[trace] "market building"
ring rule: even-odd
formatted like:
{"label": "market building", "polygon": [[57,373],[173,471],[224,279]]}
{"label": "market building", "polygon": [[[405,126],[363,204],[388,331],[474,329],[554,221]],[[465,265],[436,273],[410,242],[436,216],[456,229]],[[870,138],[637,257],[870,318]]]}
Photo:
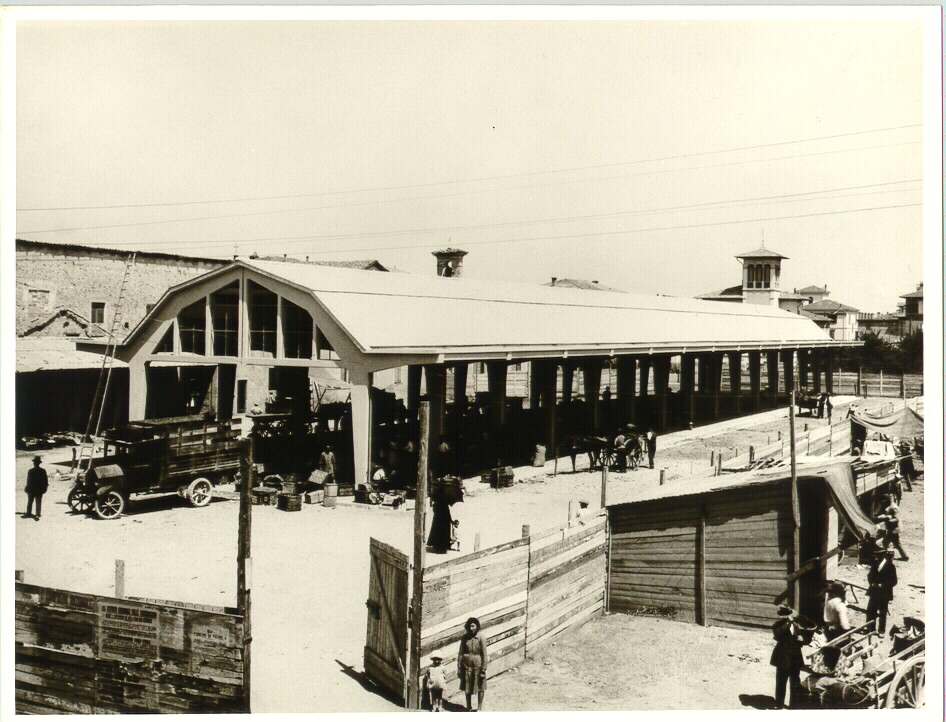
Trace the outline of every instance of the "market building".
{"label": "market building", "polygon": [[[663,430],[740,414],[785,402],[793,386],[797,351],[801,370],[824,379],[824,389],[831,391],[832,350],[840,345],[809,320],[766,305],[723,306],[695,300],[478,281],[465,278],[371,273],[299,263],[242,259],[170,288],[118,348],[117,355],[129,367],[129,416],[131,420],[199,411],[223,417],[238,415],[262,396],[307,402],[317,378],[346,379],[350,384],[353,481],[366,481],[372,461],[377,457],[381,432],[373,421],[372,393],[379,375],[406,368],[407,388],[403,417],[385,421],[413,430],[422,389],[430,403],[431,441],[450,438],[460,463],[490,466],[538,442],[557,450],[566,436],[612,431],[606,425],[630,422]],[[507,403],[508,367],[517,363],[531,363],[528,412]],[[469,364],[485,364],[488,380],[484,403],[471,406],[466,390]],[[613,398],[601,399],[601,376],[605,363],[616,367],[617,391]],[[722,386],[723,369],[739,369],[746,358],[750,381],[733,372],[727,387]],[[680,386],[673,392],[668,381],[672,364],[680,369]],[[575,405],[575,370],[581,370],[583,401]],[[448,383],[455,391],[448,404]],[[96,350],[90,341],[79,348]]]}

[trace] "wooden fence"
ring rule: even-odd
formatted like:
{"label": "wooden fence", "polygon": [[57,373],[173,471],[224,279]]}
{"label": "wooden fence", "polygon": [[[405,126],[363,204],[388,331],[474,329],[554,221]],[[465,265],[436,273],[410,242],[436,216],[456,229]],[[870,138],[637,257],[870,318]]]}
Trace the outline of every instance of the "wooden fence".
{"label": "wooden fence", "polygon": [[15,695],[17,712],[38,714],[169,713],[245,712],[249,710],[246,689],[244,618],[231,609],[171,602],[100,596],[48,588],[17,582],[15,592]]}
{"label": "wooden fence", "polygon": [[519,664],[551,642],[559,634],[604,612],[606,573],[607,527],[605,514],[575,521],[566,527],[540,533],[425,568],[423,572],[420,626],[413,632],[420,634],[420,658],[412,662],[418,681],[426,671],[431,655],[441,655],[449,683],[456,679],[456,659],[465,621],[473,615],[480,620],[488,649],[488,676],[492,677]]}

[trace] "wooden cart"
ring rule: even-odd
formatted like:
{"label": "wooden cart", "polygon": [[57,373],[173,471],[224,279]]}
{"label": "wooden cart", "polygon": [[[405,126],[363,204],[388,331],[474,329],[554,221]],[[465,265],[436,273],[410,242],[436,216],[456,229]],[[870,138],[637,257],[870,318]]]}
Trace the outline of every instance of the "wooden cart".
{"label": "wooden cart", "polygon": [[816,678],[813,684],[811,675],[807,681],[809,690],[819,696],[822,704],[833,698],[846,707],[905,708],[922,708],[925,703],[925,635],[920,621],[918,628],[905,619],[905,626],[895,638],[893,648],[889,655],[878,662],[873,663],[882,639],[872,621],[850,630],[815,652],[809,659],[809,669]]}
{"label": "wooden cart", "polygon": [[101,519],[113,519],[123,514],[132,494],[178,493],[196,507],[208,506],[212,498],[214,485],[232,480],[239,467],[239,421],[215,421],[192,416],[132,422],[126,426],[106,431],[103,435],[104,447],[102,456],[92,458],[88,469],[78,474],[76,484],[68,495],[68,504],[74,512],[94,512]]}

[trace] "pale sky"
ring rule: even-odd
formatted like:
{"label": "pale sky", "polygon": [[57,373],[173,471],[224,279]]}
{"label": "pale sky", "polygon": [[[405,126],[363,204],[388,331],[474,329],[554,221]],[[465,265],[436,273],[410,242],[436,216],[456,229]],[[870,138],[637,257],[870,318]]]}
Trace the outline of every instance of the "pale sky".
{"label": "pale sky", "polygon": [[468,277],[542,283],[554,276],[582,278],[634,292],[691,296],[739,283],[740,265],[732,256],[765,245],[783,254],[782,289],[827,284],[832,298],[865,311],[888,311],[922,279],[923,79],[921,26],[917,20],[856,20],[853,7],[850,20],[682,20],[58,22],[20,23],[17,33],[17,237],[30,239],[215,256],[285,253],[315,259],[376,258],[403,271],[433,273],[432,250],[449,245],[469,250],[464,271]]}

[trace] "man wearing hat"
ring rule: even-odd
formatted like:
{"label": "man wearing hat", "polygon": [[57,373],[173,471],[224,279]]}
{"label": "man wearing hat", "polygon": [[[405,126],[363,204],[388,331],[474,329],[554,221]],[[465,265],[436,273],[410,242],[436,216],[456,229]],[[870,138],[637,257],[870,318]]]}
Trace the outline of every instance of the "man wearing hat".
{"label": "man wearing hat", "polygon": [[786,688],[787,683],[791,682],[789,707],[794,706],[801,688],[800,673],[803,664],[801,631],[797,622],[794,610],[785,604],[779,606],[777,613],[778,617],[772,628],[776,644],[769,663],[776,668],[776,681],[775,700],[777,708],[784,708]]}
{"label": "man wearing hat", "polygon": [[866,612],[867,620],[872,621],[878,618],[878,630],[881,634],[885,633],[889,601],[893,601],[893,588],[898,584],[897,575],[893,560],[893,550],[876,549],[871,567],[867,577],[868,587],[867,593],[869,600]]}
{"label": "man wearing hat", "polygon": [[487,650],[485,641],[479,633],[481,628],[479,620],[471,616],[464,625],[465,635],[461,638],[458,653],[458,668],[457,673],[462,689],[465,693],[467,709],[472,712],[472,694],[476,692],[478,701],[477,711],[482,711],[485,693],[487,660]]}
{"label": "man wearing hat", "polygon": [[[28,502],[25,517],[32,517],[35,521],[40,521],[42,506],[42,498],[48,489],[48,476],[46,470],[41,467],[42,458],[38,455],[33,458],[33,467],[28,471],[25,489],[28,496]],[[34,500],[36,504],[36,513],[34,517],[32,512]]]}

